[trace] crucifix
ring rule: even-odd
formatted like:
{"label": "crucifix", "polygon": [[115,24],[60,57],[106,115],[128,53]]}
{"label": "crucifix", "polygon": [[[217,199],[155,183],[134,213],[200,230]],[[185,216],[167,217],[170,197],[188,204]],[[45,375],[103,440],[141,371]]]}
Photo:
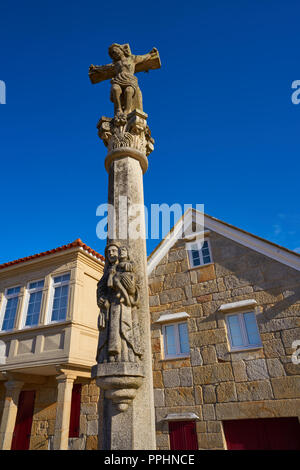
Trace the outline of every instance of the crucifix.
{"label": "crucifix", "polygon": [[98,319],[99,337],[96,362],[92,369],[92,375],[101,390],[99,401],[99,448],[105,450],[144,449],[155,449],[155,429],[150,321],[147,269],[146,238],[143,187],[143,175],[148,169],[148,157],[154,148],[154,141],[147,123],[147,114],[143,112],[142,96],[135,73],[159,68],[161,64],[157,49],[153,48],[147,55],[133,55],[128,44],[113,44],[108,48],[112,63],[101,66],[90,65],[89,76],[92,84],[111,79],[111,100],[114,104],[114,118],[102,116],[97,125],[99,136],[107,148],[105,167],[109,175],[108,184],[108,204],[114,209],[108,216],[108,228],[104,272],[98,283],[97,292],[97,302],[100,311]]}
{"label": "crucifix", "polygon": [[148,54],[140,55],[135,55],[131,53],[129,44],[122,45],[114,43],[110,46],[108,50],[113,62],[109,64],[101,66],[90,65],[89,72],[89,76],[92,83],[95,84],[111,78],[111,91],[110,98],[114,105],[114,113],[115,117],[123,115],[127,115],[135,109],[143,111],[142,100],[142,94],[138,85],[138,81],[134,73],[143,71],[147,72],[151,69],[156,69],[161,67],[159,53],[155,47]]}

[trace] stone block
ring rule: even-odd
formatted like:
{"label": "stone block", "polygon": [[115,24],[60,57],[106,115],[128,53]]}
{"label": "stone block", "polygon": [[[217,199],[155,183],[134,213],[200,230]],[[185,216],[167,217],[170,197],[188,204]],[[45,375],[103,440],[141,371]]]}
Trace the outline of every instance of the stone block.
{"label": "stone block", "polygon": [[272,388],[268,380],[262,380],[258,381],[246,382],[241,382],[236,384],[236,388],[239,401],[252,401],[265,400],[273,398]]}
{"label": "stone block", "polygon": [[191,358],[191,365],[194,366],[201,366],[203,363],[203,361],[200,350],[199,348],[191,348],[190,352]]}
{"label": "stone block", "polygon": [[194,391],[192,387],[182,387],[175,389],[167,388],[165,391],[165,404],[170,407],[173,406],[178,406],[195,405]]}
{"label": "stone block", "polygon": [[161,407],[165,406],[165,400],[164,389],[154,389],[154,405],[157,406]]}
{"label": "stone block", "polygon": [[218,309],[224,302],[221,300],[216,301],[206,302],[202,304],[204,317],[205,316],[210,316],[218,311]]}
{"label": "stone block", "polygon": [[87,436],[86,443],[86,450],[97,450],[98,446],[98,436],[94,436],[95,435],[91,436]]}
{"label": "stone block", "polygon": [[219,278],[218,276],[217,281],[218,291],[221,292],[225,291],[226,289],[226,288],[223,278]]}
{"label": "stone block", "polygon": [[263,380],[269,378],[269,376],[265,359],[257,359],[248,361],[245,362],[246,366],[246,369],[247,375],[250,381],[261,380]]}
{"label": "stone block", "polygon": [[211,420],[215,420],[216,418],[215,412],[215,408],[213,404],[205,404],[202,406],[203,420],[207,421]]}
{"label": "stone block", "polygon": [[253,297],[257,302],[260,305],[269,304],[273,304],[280,301],[281,300],[283,300],[283,296],[281,292],[279,290],[275,289],[271,289],[267,291],[253,292]]}
{"label": "stone block", "polygon": [[195,270],[191,270],[189,271],[191,284],[197,284],[198,280],[197,273]]}
{"label": "stone block", "polygon": [[228,381],[233,380],[233,376],[231,364],[227,363],[221,363],[217,364],[195,367],[193,372],[194,374],[194,382],[196,385],[207,384],[211,384],[218,383],[222,381]]}
{"label": "stone block", "polygon": [[217,324],[216,321],[210,321],[206,318],[198,318],[196,319],[197,325],[197,327],[199,331],[208,330],[212,330],[217,328]]}
{"label": "stone block", "polygon": [[163,373],[163,382],[165,387],[168,388],[172,388],[181,386],[180,385],[179,369],[171,369],[169,370],[164,370]]}
{"label": "stone block", "polygon": [[44,436],[31,436],[30,441],[30,446],[29,450],[48,450],[48,438]]}
{"label": "stone block", "polygon": [[253,291],[253,287],[251,286],[243,286],[245,287],[241,287],[233,289],[232,289],[231,293],[232,297],[233,297],[251,294]]}
{"label": "stone block", "polygon": [[216,403],[217,399],[216,397],[215,386],[213,385],[204,385],[203,388],[203,402],[209,404]]}
{"label": "stone block", "polygon": [[204,421],[197,421],[196,424],[196,431],[197,433],[201,433],[206,432],[207,427],[207,423]]}
{"label": "stone block", "polygon": [[152,346],[152,352],[156,353],[160,353],[161,351],[161,342],[160,337],[158,338],[153,338],[151,342]]}
{"label": "stone block", "polygon": [[203,282],[211,280],[214,280],[216,277],[214,264],[209,264],[211,265],[203,266],[197,270],[198,283]]}
{"label": "stone block", "polygon": [[88,420],[87,423],[87,435],[89,436],[94,435],[98,435],[98,419],[94,419],[92,420]]}
{"label": "stone block", "polygon": [[246,371],[246,366],[244,361],[240,360],[241,361],[236,361],[232,362],[233,372],[235,381],[238,382],[243,382],[248,380],[248,377]]}
{"label": "stone block", "polygon": [[268,341],[263,344],[264,351],[266,359],[267,358],[274,358],[282,356],[286,355],[285,354],[285,350],[282,343],[280,339],[273,339],[275,340]]}
{"label": "stone block", "polygon": [[300,375],[298,376],[289,376],[277,378],[272,378],[271,381],[274,393],[275,398],[300,398]]}
{"label": "stone block", "polygon": [[193,381],[192,368],[189,367],[179,368],[180,385],[183,387],[192,387],[193,385]]}
{"label": "stone block", "polygon": [[181,248],[179,249],[169,250],[168,262],[171,263],[184,260],[187,259],[187,252],[185,248]]}
{"label": "stone block", "polygon": [[177,269],[177,262],[171,262],[173,263],[160,264],[157,266],[155,272],[156,276],[159,276],[168,274],[172,274],[176,273]]}
{"label": "stone block", "polygon": [[190,283],[190,277],[188,272],[184,273],[176,273],[168,275],[165,276],[165,278],[163,286],[165,290],[179,288],[177,287],[188,286]]}
{"label": "stone block", "polygon": [[153,384],[154,388],[163,388],[164,384],[163,386],[162,374],[161,371],[153,371]]}
{"label": "stone block", "polygon": [[263,280],[263,276],[259,268],[251,268],[253,269],[249,269],[244,272],[239,272],[238,274],[234,274],[228,275],[224,277],[224,282],[227,289],[233,289],[243,287],[248,285],[252,285],[254,282],[258,283]]}
{"label": "stone block", "polygon": [[217,397],[217,401],[220,402],[230,402],[237,401],[237,399],[236,386],[234,382],[223,382],[216,386]]}
{"label": "stone block", "polygon": [[90,383],[89,390],[89,395],[94,396],[92,395],[96,396],[99,396],[100,392],[100,388],[94,383],[92,383],[91,385]]}
{"label": "stone block", "polygon": [[300,328],[292,328],[294,329],[283,330],[281,333],[282,339],[283,345],[284,343],[285,348],[292,348],[292,343],[297,340],[300,340]]}
{"label": "stone block", "polygon": [[254,350],[250,350],[238,351],[231,352],[231,359],[233,362],[236,361],[242,361],[240,360],[248,361],[263,358],[265,357],[263,347],[261,347]]}
{"label": "stone block", "polygon": [[165,433],[161,433],[156,435],[156,442],[157,448],[161,449],[162,448],[169,448],[169,435]]}
{"label": "stone block", "polygon": [[280,360],[276,358],[272,358],[274,359],[268,359],[266,360],[267,366],[269,373],[270,377],[274,378],[283,376],[287,375],[285,373],[284,367]]}
{"label": "stone block", "polygon": [[86,437],[81,437],[79,438],[69,438],[68,443],[68,450],[85,450],[86,444]]}
{"label": "stone block", "polygon": [[194,344],[198,346],[202,346],[213,345],[220,343],[224,343],[225,340],[226,342],[226,336],[225,329],[217,328],[219,329],[211,330],[203,330],[196,335],[194,339]]}
{"label": "stone block", "polygon": [[216,349],[217,358],[221,360],[222,361],[230,361],[231,359],[231,355],[230,355],[227,342],[223,342],[225,343],[220,343],[215,345]]}
{"label": "stone block", "polygon": [[203,394],[202,387],[200,386],[196,386],[194,387],[195,395],[195,402],[198,406],[199,405],[203,404]]}
{"label": "stone block", "polygon": [[219,420],[238,419],[257,418],[287,417],[299,415],[300,403],[300,399],[288,400],[284,399],[280,400],[276,400],[266,400],[262,402],[253,401],[247,402],[223,403],[218,403],[215,405],[217,418]]}
{"label": "stone block", "polygon": [[259,314],[258,319],[260,320],[259,324],[259,328],[261,333],[267,333],[296,328],[298,322],[296,321],[297,319],[292,317],[282,318],[270,318],[270,320],[266,321],[267,317]]}
{"label": "stone block", "polygon": [[160,304],[160,302],[159,295],[150,295],[149,298],[149,305],[150,307],[159,306]]}
{"label": "stone block", "polygon": [[198,445],[200,450],[203,449],[225,449],[224,444],[223,436],[222,433],[202,433],[198,435]]}
{"label": "stone block", "polygon": [[221,433],[222,431],[222,423],[219,421],[208,421],[207,424],[207,432],[212,433]]}
{"label": "stone block", "polygon": [[207,281],[192,285],[192,292],[193,296],[197,297],[198,296],[210,294],[217,292],[218,290],[217,284],[215,279],[213,280]]}
{"label": "stone block", "polygon": [[205,346],[201,348],[201,353],[203,360],[203,364],[205,365],[209,364],[213,364],[217,363],[217,359],[216,350],[214,346],[212,345],[208,346]]}
{"label": "stone block", "polygon": [[163,289],[163,283],[164,277],[162,276],[160,276],[149,281],[149,291],[150,295],[154,295],[161,292]]}
{"label": "stone block", "polygon": [[81,406],[81,413],[84,414],[88,414],[92,415],[97,414],[97,403],[82,403]]}
{"label": "stone block", "polygon": [[172,289],[164,291],[163,292],[159,294],[160,302],[162,305],[186,299],[185,293],[183,289],[181,288],[175,288],[177,289]]}
{"label": "stone block", "polygon": [[[284,371],[285,369],[286,375],[299,375],[300,375],[300,364],[294,364],[291,362],[287,362],[284,366]],[[281,374],[284,375],[285,375],[285,374]]]}
{"label": "stone block", "polygon": [[51,405],[40,408],[35,407],[34,413],[35,419],[43,420],[56,419],[56,403],[51,404]]}
{"label": "stone block", "polygon": [[198,303],[194,304],[193,304],[186,307],[185,311],[192,317],[203,317],[203,312],[202,305]]}

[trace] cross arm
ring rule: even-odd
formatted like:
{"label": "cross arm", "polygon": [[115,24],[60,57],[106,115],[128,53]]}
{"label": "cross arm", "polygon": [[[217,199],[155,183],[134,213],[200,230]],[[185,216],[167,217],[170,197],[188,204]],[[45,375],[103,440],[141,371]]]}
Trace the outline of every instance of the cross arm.
{"label": "cross arm", "polygon": [[89,76],[92,84],[95,84],[105,80],[113,78],[115,74],[115,67],[113,63],[110,63],[110,64],[99,66],[90,65],[89,70]]}
{"label": "cross arm", "polygon": [[157,49],[153,48],[148,54],[142,55],[136,55],[135,58],[135,72],[149,71],[150,70],[157,69],[161,67],[161,63],[159,54]]}

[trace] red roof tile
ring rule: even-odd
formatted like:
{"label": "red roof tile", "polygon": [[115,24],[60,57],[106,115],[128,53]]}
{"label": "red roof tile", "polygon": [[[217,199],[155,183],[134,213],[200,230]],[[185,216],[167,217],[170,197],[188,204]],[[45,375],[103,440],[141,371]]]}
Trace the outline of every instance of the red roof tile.
{"label": "red roof tile", "polygon": [[74,241],[70,243],[57,248],[36,254],[15,260],[5,263],[0,265],[0,269],[2,269],[7,267],[34,259],[52,254],[70,249],[76,247],[82,247],[83,249],[102,261],[104,261],[104,257],[100,254],[85,244],[79,238]]}

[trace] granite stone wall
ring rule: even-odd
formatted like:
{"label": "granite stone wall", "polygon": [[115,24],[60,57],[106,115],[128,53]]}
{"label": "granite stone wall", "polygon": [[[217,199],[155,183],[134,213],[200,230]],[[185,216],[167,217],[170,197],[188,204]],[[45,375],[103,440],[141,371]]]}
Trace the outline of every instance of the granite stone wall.
{"label": "granite stone wall", "polygon": [[[155,268],[149,279],[149,289],[152,323],[153,368],[158,449],[169,449],[168,423],[164,419],[168,413],[194,412],[199,418],[196,423],[199,449],[226,449],[222,420],[229,419],[292,416],[300,416],[300,366],[292,363],[292,342],[300,338],[300,273],[295,270],[211,231],[209,237],[212,250],[213,264],[190,269],[184,240],[178,241]],[[263,347],[241,352],[230,352],[224,313],[217,311],[221,304],[254,298],[258,302],[255,311]],[[161,324],[154,323],[164,313],[184,312],[189,313],[188,324],[190,347],[190,356],[180,360],[164,359]]]}

